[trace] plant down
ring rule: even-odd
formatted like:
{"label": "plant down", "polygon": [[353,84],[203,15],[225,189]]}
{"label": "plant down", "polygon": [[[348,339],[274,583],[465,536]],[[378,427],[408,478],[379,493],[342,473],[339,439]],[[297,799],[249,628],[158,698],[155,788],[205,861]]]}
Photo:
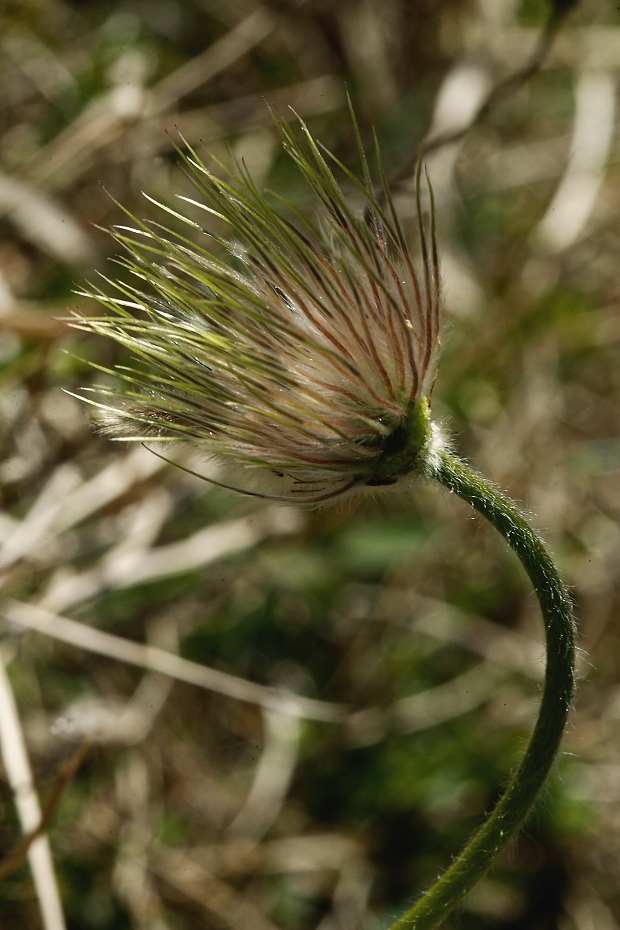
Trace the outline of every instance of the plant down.
{"label": "plant down", "polygon": [[[433,219],[428,237],[420,213],[420,171],[417,175],[420,255],[419,270],[412,259],[385,180],[377,147],[382,199],[376,195],[365,153],[354,121],[364,181],[360,181],[313,138],[301,120],[305,145],[286,122],[275,120],[285,149],[315,194],[320,210],[317,223],[282,200],[279,210],[258,189],[242,163],[218,178],[190,148],[181,156],[201,199],[182,198],[230,227],[231,237],[219,235],[164,205],[157,205],[208,239],[204,247],[163,225],[132,220],[132,225],[115,227],[113,234],[125,254],[119,259],[136,283],[106,280],[117,293],[113,297],[96,288],[91,294],[106,308],[103,316],[73,319],[73,326],[112,338],[132,351],[137,363],[114,369],[118,386],[90,388],[103,431],[126,440],[191,441],[208,453],[240,464],[268,469],[282,479],[283,498],[311,504],[337,498],[363,486],[391,485],[414,468],[416,457],[429,438],[427,399],[435,371],[439,324],[440,285]],[[351,208],[329,164],[340,168],[362,198],[362,209]]]}

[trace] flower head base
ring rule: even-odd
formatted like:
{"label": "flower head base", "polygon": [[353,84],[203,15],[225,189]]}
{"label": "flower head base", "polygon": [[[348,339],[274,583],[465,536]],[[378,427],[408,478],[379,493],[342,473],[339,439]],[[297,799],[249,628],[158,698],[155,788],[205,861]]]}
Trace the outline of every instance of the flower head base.
{"label": "flower head base", "polygon": [[[205,249],[163,225],[141,223],[115,228],[113,235],[125,251],[120,261],[138,280],[138,284],[113,283],[117,297],[98,290],[92,294],[109,312],[104,316],[75,319],[73,326],[110,337],[132,351],[141,364],[114,369],[120,388],[94,388],[104,430],[119,439],[193,442],[212,455],[273,472],[286,488],[277,498],[312,504],[337,498],[364,486],[390,485],[413,470],[430,437],[427,399],[434,375],[439,323],[440,286],[432,213],[429,243],[420,210],[420,170],[417,175],[420,252],[420,271],[414,266],[377,157],[383,192],[381,203],[374,190],[367,161],[354,120],[363,173],[360,181],[314,139],[301,121],[305,144],[297,139],[287,123],[275,120],[284,146],[323,206],[319,225],[283,201],[283,210],[276,209],[257,188],[242,164],[218,178],[189,147],[181,156],[201,198],[189,202],[231,226],[230,240],[203,229],[194,221],[158,203],[163,210],[210,237],[218,252]],[[362,195],[365,210],[356,213],[347,202],[329,164],[338,166]]]}

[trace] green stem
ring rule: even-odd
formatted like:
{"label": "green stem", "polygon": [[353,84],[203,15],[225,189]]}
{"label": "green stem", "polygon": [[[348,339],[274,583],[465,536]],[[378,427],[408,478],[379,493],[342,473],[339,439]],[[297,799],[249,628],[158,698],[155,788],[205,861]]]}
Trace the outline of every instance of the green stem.
{"label": "green stem", "polygon": [[531,580],[539,600],[546,631],[547,663],[543,696],[538,719],[530,742],[522,762],[492,813],[450,868],[389,930],[430,930],[440,924],[486,872],[513,837],[529,812],[551,768],[562,737],[574,690],[574,623],[569,598],[544,544],[515,506],[487,481],[449,453],[443,451],[427,458],[425,469],[428,475],[469,503],[502,534],[520,559]]}

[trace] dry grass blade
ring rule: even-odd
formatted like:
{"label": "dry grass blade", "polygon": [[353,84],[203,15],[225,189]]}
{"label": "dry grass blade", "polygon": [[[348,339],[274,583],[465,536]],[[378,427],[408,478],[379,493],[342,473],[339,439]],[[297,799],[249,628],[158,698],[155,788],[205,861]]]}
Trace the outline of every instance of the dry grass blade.
{"label": "dry grass blade", "polygon": [[64,791],[74,778],[83,762],[90,747],[89,740],[84,740],[72,757],[62,765],[48,798],[43,807],[39,824],[18,843],[14,850],[0,860],[0,882],[9,875],[19,866],[27,855],[33,843],[46,832],[51,823]]}
{"label": "dry grass blade", "polygon": [[41,633],[76,647],[164,674],[181,681],[212,690],[234,699],[256,704],[265,708],[298,717],[328,722],[342,719],[347,710],[344,706],[305,697],[258,684],[187,660],[159,648],[134,642],[97,630],[75,621],[57,615],[33,605],[23,604],[6,599],[2,611],[6,620],[21,627]]}
{"label": "dry grass blade", "polygon": [[[27,834],[37,829],[42,819],[40,805],[34,788],[31,768],[18,711],[6,670],[3,657],[0,652],[0,749],[5,770],[15,799],[15,803],[23,831]],[[31,870],[44,930],[67,930],[49,844],[46,835],[39,835],[29,846],[26,853]]]}
{"label": "dry grass blade", "polygon": [[576,108],[570,159],[560,184],[551,203],[533,235],[534,244],[552,253],[558,253],[570,246],[579,238],[594,208],[599,195],[613,142],[616,102],[617,77],[603,70],[585,69],[576,81]]}
{"label": "dry grass blade", "polygon": [[475,126],[481,122],[495,106],[508,95],[514,93],[535,75],[543,66],[553,46],[561,31],[573,3],[566,3],[561,13],[558,12],[560,4],[555,5],[552,9],[547,24],[540,34],[535,48],[529,60],[519,69],[496,84],[483,101],[467,125],[455,130],[426,139],[420,146],[419,155],[423,157],[435,150],[458,141]]}
{"label": "dry grass blade", "polygon": [[264,8],[258,8],[203,52],[180,67],[153,87],[150,111],[159,112],[176,104],[179,99],[207,82],[231,65],[270,35],[278,25],[278,19]]}
{"label": "dry grass blade", "polygon": [[290,787],[298,762],[300,731],[299,721],[290,715],[284,715],[273,711],[263,710],[264,747],[255,772],[253,783],[243,806],[228,829],[231,834],[245,836],[257,842],[267,833],[281,810]]}
{"label": "dry grass blade", "polygon": [[232,885],[211,875],[198,864],[182,853],[162,850],[154,852],[149,863],[151,870],[158,876],[186,896],[204,907],[209,914],[215,915],[227,930],[273,930],[280,930],[252,901],[235,890]]}

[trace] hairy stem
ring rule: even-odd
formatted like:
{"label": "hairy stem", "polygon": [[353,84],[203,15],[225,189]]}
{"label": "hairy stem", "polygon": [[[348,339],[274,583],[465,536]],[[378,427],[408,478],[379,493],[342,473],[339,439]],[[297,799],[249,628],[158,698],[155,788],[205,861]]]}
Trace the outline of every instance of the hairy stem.
{"label": "hairy stem", "polygon": [[428,475],[469,503],[501,533],[520,559],[532,582],[541,607],[546,633],[547,661],[544,690],[538,719],[524,758],[494,810],[453,864],[433,886],[389,930],[429,930],[438,926],[486,872],[513,837],[529,812],[548,774],[558,750],[574,691],[574,622],[568,596],[544,544],[517,508],[486,480],[448,452],[443,451],[427,459],[426,470]]}

